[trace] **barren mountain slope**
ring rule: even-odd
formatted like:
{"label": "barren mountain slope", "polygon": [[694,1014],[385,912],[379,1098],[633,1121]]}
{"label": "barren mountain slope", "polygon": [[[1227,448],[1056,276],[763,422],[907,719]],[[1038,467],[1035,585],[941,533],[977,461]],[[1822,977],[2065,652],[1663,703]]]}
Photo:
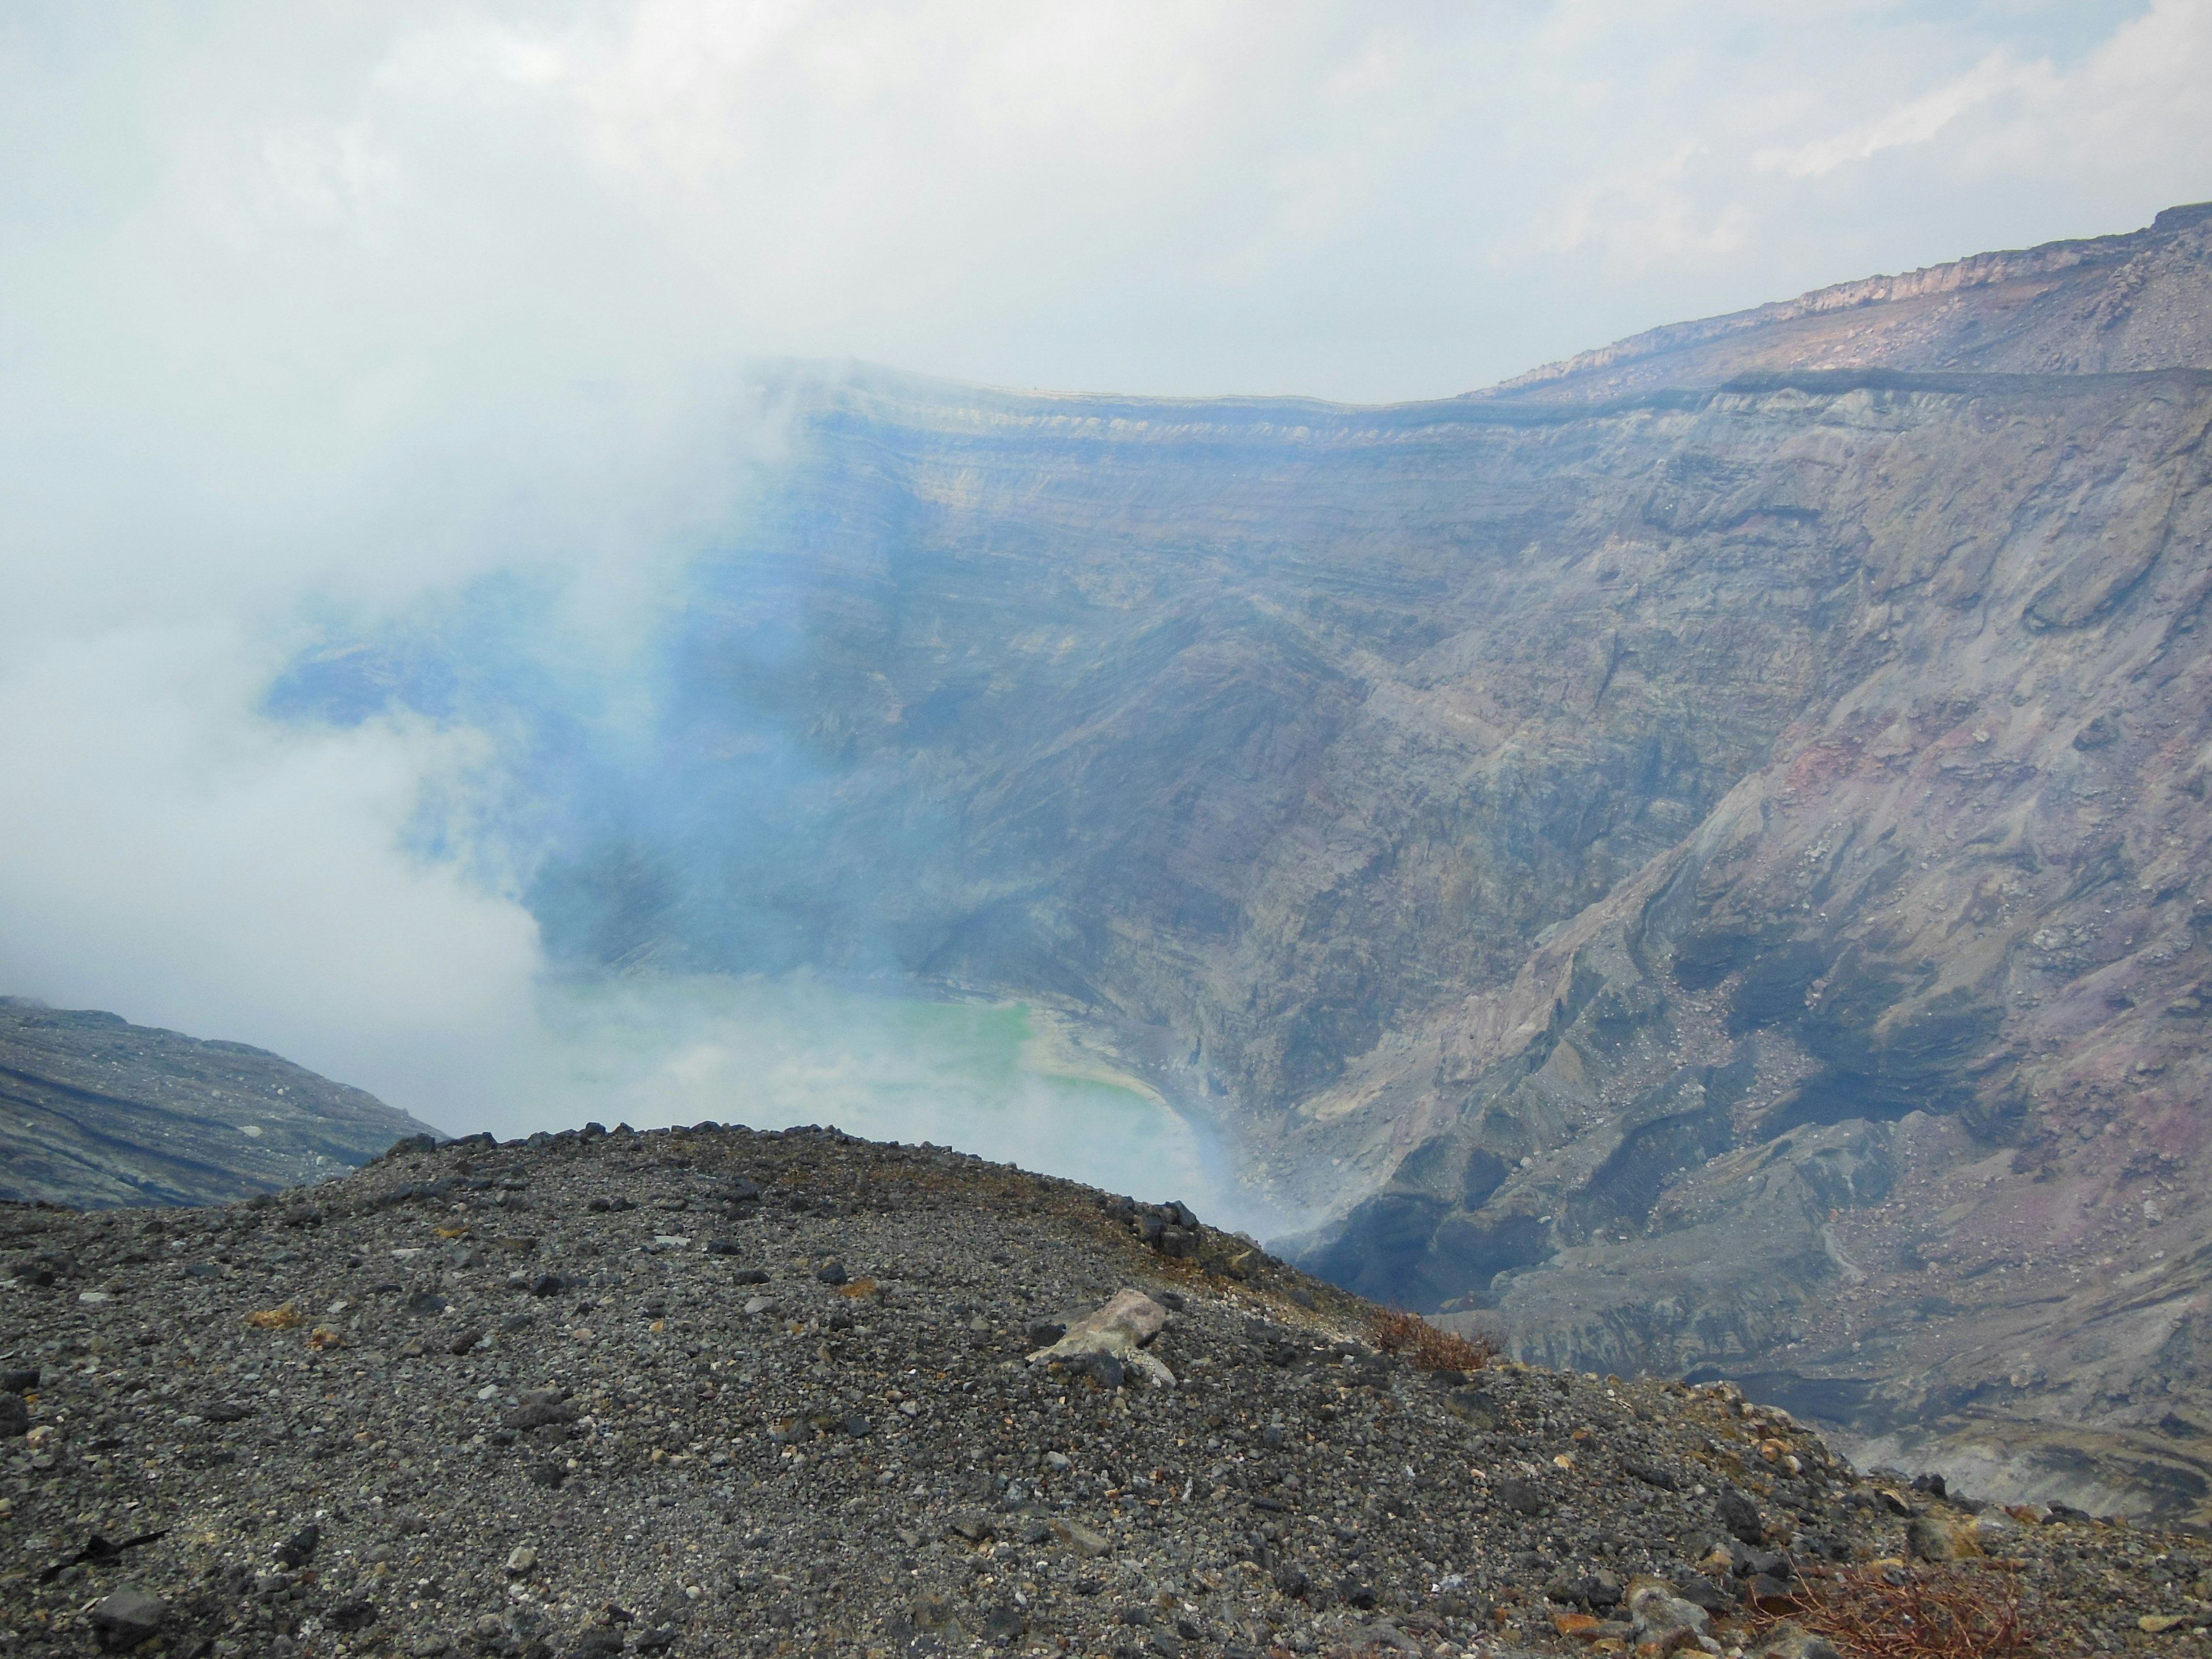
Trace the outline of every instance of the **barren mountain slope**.
{"label": "barren mountain slope", "polygon": [[[738,540],[700,562],[666,622],[656,722],[644,744],[581,718],[465,630],[348,642],[299,668],[286,705],[348,719],[396,696],[534,736],[530,784],[554,829],[533,902],[556,950],[612,964],[915,974],[951,987],[1056,999],[1116,1038],[1169,1097],[1218,1124],[1272,1197],[1339,1211],[1304,1259],[1354,1289],[1493,1327],[1518,1351],[1589,1367],[1759,1374],[1790,1403],[2015,1493],[2191,1510],[2206,1497],[2200,1278],[2207,979],[2208,454],[2212,374],[2146,367],[2130,374],[1804,372],[1592,402],[1498,398],[1369,410],[1274,399],[1188,403],[995,393],[865,371],[781,376],[793,442]],[[2155,235],[2130,316],[2194,316],[2205,301],[2190,219]]]}
{"label": "barren mountain slope", "polygon": [[1801,1425],[1728,1388],[1547,1373],[1403,1344],[1418,1333],[1187,1215],[935,1149],[707,1127],[404,1146],[376,1167],[306,1192],[217,1209],[75,1215],[0,1207],[0,1650],[22,1659],[139,1648],[185,1659],[407,1654],[416,1659],[682,1659],[710,1655],[923,1656],[981,1650],[1154,1659],[1258,1659],[1261,1654],[1510,1655],[1625,1650],[1815,1659],[1788,1619],[1838,1632],[1854,1612],[1924,1636],[1932,1607],[2021,1615],[2040,1654],[2167,1651],[2212,1612],[2212,1546],[2056,1513],[2008,1513],[1858,1475]]}
{"label": "barren mountain slope", "polygon": [[1900,275],[1860,279],[1729,316],[1663,326],[1510,380],[1474,397],[1600,399],[1655,388],[1712,386],[1748,373],[1880,367],[1911,370],[2078,374],[2212,366],[2212,203],[2167,210],[2142,231],[1983,255]]}
{"label": "barren mountain slope", "polygon": [[337,1085],[259,1048],[135,1025],[106,1012],[56,1010],[9,997],[0,1000],[0,1199],[91,1206],[216,1202],[318,1180],[366,1162],[400,1138],[428,1127],[358,1090]]}
{"label": "barren mountain slope", "polygon": [[[2206,664],[2197,609],[2208,586],[2202,403],[2166,438],[2099,421],[2068,428],[2118,446],[2101,459],[2085,443],[2045,484],[2072,508],[2034,514],[2006,500],[2004,470],[1943,453],[1923,428],[1911,447],[1953,480],[1972,477],[2003,539],[1869,531],[1908,564],[1884,571],[1870,549],[1853,660],[1687,840],[1537,948],[1510,991],[1477,998],[1442,1029],[1433,1087],[1465,1096],[1315,1263],[1369,1291],[1479,1310],[1525,1352],[1588,1364],[1753,1372],[1784,1401],[2008,1487],[2088,1497],[2142,1482],[2170,1506],[2201,1502],[2201,1211],[2204,1041]],[[1802,499],[1832,523],[1834,498]]]}

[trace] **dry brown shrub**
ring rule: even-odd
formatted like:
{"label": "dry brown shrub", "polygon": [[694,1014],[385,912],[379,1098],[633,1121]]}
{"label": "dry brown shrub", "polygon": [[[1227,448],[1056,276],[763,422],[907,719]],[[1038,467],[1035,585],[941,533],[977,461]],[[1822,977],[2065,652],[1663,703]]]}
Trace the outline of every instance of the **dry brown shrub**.
{"label": "dry brown shrub", "polygon": [[1788,1599],[1769,1602],[1753,1618],[1761,1632],[1786,1620],[1827,1639],[1853,1659],[1998,1659],[2035,1652],[2036,1637],[2025,1618],[2017,1584],[2002,1574],[1952,1567],[1869,1567],[1840,1570],[1798,1580],[1796,1592]]}
{"label": "dry brown shrub", "polygon": [[1389,1310],[1372,1316],[1369,1328],[1376,1346],[1385,1352],[1406,1355],[1417,1370],[1473,1371],[1481,1369],[1494,1358],[1495,1349],[1486,1341],[1471,1340],[1442,1330],[1419,1316],[1401,1310]]}

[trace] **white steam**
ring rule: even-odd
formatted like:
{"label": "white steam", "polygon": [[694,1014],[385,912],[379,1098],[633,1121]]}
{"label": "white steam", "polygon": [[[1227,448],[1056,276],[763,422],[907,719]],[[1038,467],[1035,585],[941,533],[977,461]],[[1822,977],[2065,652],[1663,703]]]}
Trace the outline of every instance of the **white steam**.
{"label": "white steam", "polygon": [[[558,648],[621,708],[626,663],[676,570],[741,524],[750,469],[775,454],[775,416],[747,400],[736,366],[752,355],[851,356],[993,382],[1173,392],[1291,390],[1362,399],[1453,393],[1649,325],[1995,246],[2131,227],[2169,203],[2212,193],[2211,9],[2197,0],[2106,9],[1540,3],[1487,8],[1121,1],[1023,8],[897,0],[251,6],[19,5],[0,27],[0,989],[269,1046],[459,1131],[586,1114],[548,1046],[537,933],[494,847],[468,833],[491,734],[387,719],[343,732],[271,722],[262,694],[327,616],[390,616],[495,571],[523,571],[560,596]],[[906,1097],[923,1122],[959,1093],[942,1076]]]}

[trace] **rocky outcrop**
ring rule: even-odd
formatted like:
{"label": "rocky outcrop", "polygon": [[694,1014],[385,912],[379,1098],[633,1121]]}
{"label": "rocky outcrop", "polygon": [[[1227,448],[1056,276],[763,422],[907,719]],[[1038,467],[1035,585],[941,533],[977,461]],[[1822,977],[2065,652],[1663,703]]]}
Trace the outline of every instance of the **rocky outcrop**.
{"label": "rocky outcrop", "polygon": [[[2100,1504],[2192,1510],[2212,1468],[2197,1450],[2205,1042],[2212,1008],[2208,515],[2204,215],[2184,210],[2137,236],[2016,257],[1747,325],[1605,367],[1685,379],[1372,410],[1284,400],[1188,402],[1011,395],[863,370],[771,373],[792,437],[739,536],[696,565],[667,620],[650,730],[548,699],[545,675],[488,624],[343,641],[288,678],[279,707],[349,719],[396,696],[526,737],[538,913],[556,951],[608,965],[896,975],[1054,1001],[1115,1037],[1127,1062],[1230,1138],[1254,1184],[1287,1209],[1323,1212],[1304,1258],[1350,1287],[1481,1328],[1551,1364],[1761,1376],[1790,1404],[1929,1463],[1966,1458],[2002,1496],[2078,1493],[2094,1459]],[[1853,367],[1798,367],[1790,330],[1850,329]],[[2004,301],[2009,344],[1967,349],[1959,311]]]}
{"label": "rocky outcrop", "polygon": [[111,1012],[57,1010],[19,999],[0,998],[0,1200],[93,1207],[217,1202],[320,1180],[362,1164],[404,1139],[434,1130],[358,1090],[337,1085],[259,1048],[131,1024]]}
{"label": "rocky outcrop", "polygon": [[[2194,1368],[2204,1289],[2191,1197],[2201,1182],[2206,1075],[2199,1014],[2208,822],[2201,798],[2207,691],[2197,610],[2208,585],[2201,412],[2138,451],[2075,453],[2069,507],[2108,516],[2075,528],[2067,510],[1984,497],[2001,536],[1866,520],[1865,603],[1829,689],[1687,839],[1535,950],[1510,992],[1473,1000],[1441,1040],[1436,1085],[1468,1091],[1442,1126],[1313,1257],[1346,1283],[1448,1309],[1563,1363],[1746,1374],[1788,1404],[1874,1436],[1893,1454],[1967,1469],[2002,1489],[2193,1509],[2206,1498]],[[2002,471],[1955,458],[1939,470],[1986,487]],[[1878,566],[1883,553],[1921,563],[1902,587]]]}
{"label": "rocky outcrop", "polygon": [[2141,232],[1985,254],[1912,272],[1853,281],[1724,317],[1664,326],[1514,378],[1474,397],[1600,399],[1654,388],[1717,385],[1743,374],[1881,367],[1923,371],[2085,374],[2212,365],[2212,309],[2203,299],[2212,279],[2212,203],[2167,210]]}

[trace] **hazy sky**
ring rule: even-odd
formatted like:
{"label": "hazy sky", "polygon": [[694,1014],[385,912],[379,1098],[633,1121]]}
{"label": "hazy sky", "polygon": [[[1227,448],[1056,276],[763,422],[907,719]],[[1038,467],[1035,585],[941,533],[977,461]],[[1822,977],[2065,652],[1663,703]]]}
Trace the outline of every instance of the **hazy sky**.
{"label": "hazy sky", "polygon": [[100,390],[142,400],[153,365],[240,400],[343,398],[356,421],[392,417],[444,368],[467,378],[633,373],[639,361],[755,351],[845,356],[1008,384],[1176,393],[1288,390],[1360,400],[1451,394],[1647,325],[1987,248],[2133,228],[2160,207],[2212,193],[2212,15],[2204,4],[2033,0],[1383,3],[805,3],[232,4],[11,6],[0,29],[9,324],[52,351],[92,355],[137,383]]}
{"label": "hazy sky", "polygon": [[252,712],[263,686],[324,604],[388,606],[507,563],[568,569],[610,660],[659,576],[741,507],[740,463],[775,435],[732,392],[732,365],[754,354],[848,356],[1008,385],[1173,393],[1291,391],[1358,400],[1452,394],[1646,326],[1992,247],[2127,229],[2212,187],[2212,0],[1533,3],[63,3],[0,11],[0,988],[262,1042],[465,1128],[531,1014],[536,936],[497,869],[422,862],[398,842],[423,789],[467,798],[480,736],[385,721],[345,734],[274,727]]}

